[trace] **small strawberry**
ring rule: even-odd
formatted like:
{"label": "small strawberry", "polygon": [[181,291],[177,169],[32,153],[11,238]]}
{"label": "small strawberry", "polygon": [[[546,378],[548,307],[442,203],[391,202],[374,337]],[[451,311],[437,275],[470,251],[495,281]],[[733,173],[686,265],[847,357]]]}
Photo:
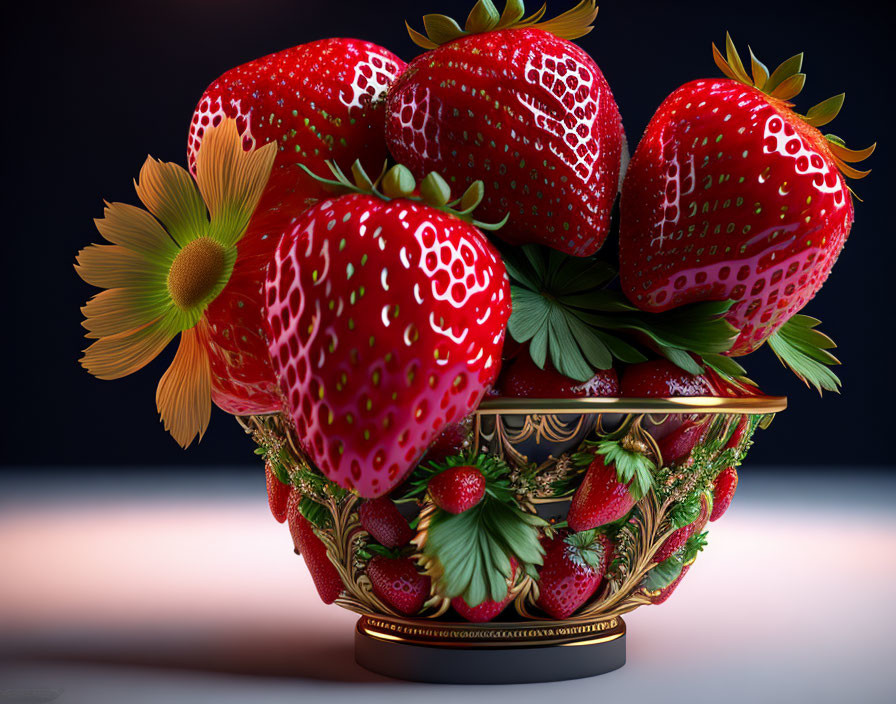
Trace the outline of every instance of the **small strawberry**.
{"label": "small strawberry", "polygon": [[603,244],[609,229],[610,212],[617,193],[624,136],[620,115],[608,83],[591,57],[570,41],[589,32],[597,10],[593,0],[585,0],[564,15],[548,22],[537,23],[544,10],[523,21],[523,2],[510,2],[501,16],[490,2],[478,2],[463,31],[448,17],[429,15],[424,19],[429,38],[410,30],[412,40],[428,51],[412,61],[387,94],[386,138],[392,154],[419,176],[436,169],[452,182],[467,186],[481,177],[494,184],[483,203],[483,214],[494,221],[509,213],[509,223],[497,235],[512,244],[538,242],[581,257],[592,254]]}
{"label": "small strawberry", "polygon": [[313,525],[301,514],[299,508],[302,498],[301,494],[295,490],[290,493],[288,504],[288,523],[296,551],[302,555],[307,566],[319,595],[325,604],[332,604],[342,592],[344,587],[338,571],[328,556],[326,546],[315,533]]}
{"label": "small strawberry", "polygon": [[188,140],[189,167],[195,175],[198,150],[207,131],[227,117],[235,120],[245,151],[276,141],[278,153],[261,201],[240,243],[238,258],[227,287],[208,307],[205,340],[209,356],[212,398],[221,409],[234,414],[272,413],[282,411],[282,398],[267,348],[263,288],[265,270],[280,235],[298,213],[328,194],[322,185],[301,171],[300,164],[320,170],[329,158],[347,164],[356,159],[377,170],[388,155],[383,139],[382,108],[378,101],[394,78],[404,69],[405,64],[387,49],[356,39],[324,39],[277,52],[230,69],[206,88],[193,115]]}
{"label": "small strawberry", "polygon": [[539,572],[539,598],[536,604],[551,617],[560,620],[568,618],[594,594],[605,573],[612,544],[606,536],[593,530],[568,534],[561,533],[554,537],[547,548],[543,565]]}
{"label": "small strawberry", "polygon": [[511,576],[508,580],[508,594],[503,600],[497,601],[487,599],[475,607],[470,607],[462,597],[451,598],[451,604],[455,611],[467,621],[475,623],[483,623],[491,621],[499,615],[513,599],[510,590],[514,585],[517,573],[518,563],[514,557],[510,557],[511,569]]}
{"label": "small strawberry", "polygon": [[507,397],[532,398],[560,398],[611,397],[619,395],[618,377],[614,369],[600,370],[587,382],[578,382],[556,371],[550,363],[546,362],[544,369],[539,368],[527,353],[523,352],[510,362],[504,365],[498,384],[500,394]]}
{"label": "small strawberry", "polygon": [[597,444],[597,454],[588,466],[584,479],[573,496],[567,517],[568,524],[573,531],[584,531],[615,521],[626,515],[649,489],[653,481],[653,464],[648,458],[637,452],[626,449],[621,443],[614,441],[603,441]]}
{"label": "small strawberry", "polygon": [[269,463],[265,463],[265,469],[267,493],[270,508],[273,515],[278,522],[282,523],[286,521],[288,510],[288,503],[292,488],[290,485],[282,483],[277,477]]}
{"label": "small strawberry", "polygon": [[397,548],[408,544],[414,536],[413,531],[392,500],[385,496],[364,501],[359,508],[359,517],[362,526],[376,541],[388,548]]}
{"label": "small strawberry", "polygon": [[440,508],[452,514],[459,514],[472,508],[480,502],[485,494],[486,480],[483,474],[477,467],[460,465],[448,468],[432,477],[428,483],[428,491],[434,503]]}
{"label": "small strawberry", "polygon": [[443,463],[447,457],[464,454],[469,446],[469,440],[473,418],[472,414],[459,423],[452,424],[445,428],[428,447],[426,453],[421,461],[421,464],[432,462]]}
{"label": "small strawberry", "polygon": [[668,466],[688,459],[696,446],[705,436],[708,426],[704,419],[686,420],[677,428],[658,440],[658,444],[664,465]]}
{"label": "small strawberry", "polygon": [[[802,88],[806,76],[800,72],[802,55],[792,57],[771,74],[751,53],[753,77],[748,76],[728,36],[726,61],[714,47],[715,61],[727,78],[695,80],[680,87],[663,102],[650,122],[629,165],[622,190],[620,233],[621,284],[628,298],[642,310],[657,312],[698,301],[736,300],[725,317],[741,333],[727,355],[748,354],[773,335],[772,347],[784,359],[794,359],[801,345],[792,343],[798,328],[813,326],[804,320],[781,335],[775,335],[820,289],[843,247],[854,218],[852,198],[845,177],[860,178],[867,174],[847,165],[870,155],[874,147],[852,152],[838,139],[817,130],[835,117],[843,103],[842,94],[813,107],[804,116],[793,111],[790,101]],[[819,339],[810,345],[822,351],[827,343]]]}
{"label": "small strawberry", "polygon": [[413,560],[409,558],[391,558],[376,554],[367,564],[367,574],[374,592],[377,596],[399,612],[409,616],[420,611],[430,594],[431,581],[429,577],[419,573]]}
{"label": "small strawberry", "polygon": [[718,520],[727,510],[731,503],[738,483],[738,475],[736,467],[729,467],[721,471],[715,480],[713,487],[713,508],[709,520],[714,521]]}
{"label": "small strawberry", "polygon": [[[300,216],[295,227],[283,236],[267,272],[266,313],[272,332],[269,347],[298,435],[311,458],[328,478],[368,499],[382,496],[400,483],[443,429],[469,415],[477,406],[497,374],[504,333],[511,306],[506,271],[496,251],[478,228],[444,205],[451,200],[447,184],[434,174],[420,185],[421,199],[412,195],[416,185],[406,168],[396,165],[375,185],[356,167],[354,187],[337,168],[342,185],[357,192],[320,203]],[[461,198],[466,211],[475,206],[482,183]],[[359,193],[362,184],[369,192]]]}
{"label": "small strawberry", "polygon": [[647,574],[642,585],[652,604],[660,604],[668,599],[681,581],[700,551],[706,546],[706,533],[695,533],[671,555],[661,562],[657,563]]}
{"label": "small strawberry", "polygon": [[737,425],[725,445],[725,449],[732,449],[740,447],[746,434],[749,424],[749,418],[745,416],[739,420]]}
{"label": "small strawberry", "polygon": [[685,565],[672,582],[649,595],[651,604],[656,605],[662,604],[670,597],[682,580],[690,568],[690,565]]}
{"label": "small strawberry", "polygon": [[706,524],[713,506],[713,502],[705,493],[701,493],[699,497],[695,497],[699,503],[699,512],[696,518],[688,524],[678,528],[670,535],[658,549],[653,558],[653,562],[663,562],[684,546],[691,537],[702,530]]}

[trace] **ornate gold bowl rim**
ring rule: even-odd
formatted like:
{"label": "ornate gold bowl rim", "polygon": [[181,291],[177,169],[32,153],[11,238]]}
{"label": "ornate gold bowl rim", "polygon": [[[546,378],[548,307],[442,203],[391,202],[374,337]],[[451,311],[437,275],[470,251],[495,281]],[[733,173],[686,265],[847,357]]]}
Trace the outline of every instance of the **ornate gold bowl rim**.
{"label": "ornate gold bowl rim", "polygon": [[475,413],[482,415],[519,414],[590,414],[599,413],[654,414],[691,413],[716,414],[736,413],[743,414],[767,414],[781,412],[787,408],[787,398],[779,396],[763,396],[738,398],[694,396],[670,398],[622,398],[618,397],[549,399],[521,398],[490,398],[481,402]]}

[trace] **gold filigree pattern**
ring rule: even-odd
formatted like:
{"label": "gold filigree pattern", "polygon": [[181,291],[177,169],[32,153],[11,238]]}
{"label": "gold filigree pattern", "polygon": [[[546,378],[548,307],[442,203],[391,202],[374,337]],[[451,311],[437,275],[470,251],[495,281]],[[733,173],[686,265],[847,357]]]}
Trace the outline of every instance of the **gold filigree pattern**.
{"label": "gold filigree pattern", "polygon": [[[610,621],[650,601],[657,595],[643,587],[658,550],[674,531],[671,510],[689,494],[710,481],[719,461],[738,463],[748,447],[753,429],[764,426],[783,401],[773,399],[766,407],[751,409],[752,413],[736,406],[727,414],[717,398],[709,411],[694,403],[667,409],[653,400],[639,414],[637,404],[627,400],[624,414],[582,404],[579,413],[572,413],[567,400],[561,412],[522,413],[516,408],[479,410],[469,431],[469,442],[475,450],[503,459],[511,469],[509,477],[521,509],[534,513],[547,504],[556,504],[561,515],[582,467],[581,452],[592,452],[595,440],[614,439],[628,451],[643,454],[657,466],[654,485],[636,505],[628,522],[615,532],[615,559],[598,592],[564,623],[588,623]],[[266,460],[278,461],[295,488],[324,507],[330,519],[326,528],[315,528],[346,588],[335,603],[360,614],[404,619],[375,594],[366,572],[368,535],[360,523],[357,510],[359,497],[325,480],[305,454],[290,422],[282,415],[239,417],[239,422],[262,449]],[[687,460],[665,468],[657,430],[666,423],[683,421],[707,424],[702,441]],[[538,609],[539,588],[538,581],[520,569],[509,593],[513,607],[521,618],[541,623],[552,620]],[[434,504],[422,499],[417,520],[413,556],[436,584],[440,567],[422,553]],[[446,615],[451,601],[434,591],[416,618],[435,621]],[[748,431],[738,447],[726,448],[724,441],[742,418],[752,416]]]}

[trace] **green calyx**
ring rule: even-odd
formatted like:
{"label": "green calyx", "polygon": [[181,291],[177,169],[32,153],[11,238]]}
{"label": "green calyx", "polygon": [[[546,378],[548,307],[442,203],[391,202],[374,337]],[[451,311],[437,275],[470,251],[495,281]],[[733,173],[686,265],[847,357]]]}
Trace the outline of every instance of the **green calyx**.
{"label": "green calyx", "polygon": [[827,350],[837,347],[832,339],[815,328],[820,324],[820,320],[798,313],[791,318],[768,338],[767,342],[780,361],[808,385],[814,386],[820,394],[823,390],[839,392],[840,380],[829,367],[840,364],[839,360]]}
{"label": "green calyx", "polygon": [[478,0],[468,16],[463,28],[453,19],[444,15],[428,14],[423,17],[425,35],[418,32],[405,23],[410,37],[414,43],[424,49],[429,50],[465,36],[505,29],[534,28],[549,32],[563,39],[572,40],[579,38],[591,32],[598,10],[595,0],[582,0],[575,7],[553,19],[542,21],[546,9],[545,5],[526,19],[523,0],[507,0],[503,13],[499,13],[491,0]]}
{"label": "green calyx", "polygon": [[574,559],[582,563],[592,569],[599,569],[605,557],[603,544],[597,540],[598,532],[596,528],[569,534],[564,540],[573,550]]}
{"label": "green calyx", "polygon": [[[724,57],[713,42],[712,48],[714,61],[721,71],[729,78],[757,89],[770,97],[783,102],[786,107],[793,107],[789,101],[801,92],[805,84],[806,74],[802,72],[803,53],[791,57],[770,73],[766,66],[758,60],[749,47],[751,69],[748,73],[735,47],[730,35],[726,32],[726,53]],[[867,158],[875,151],[876,143],[865,149],[859,150],[848,149],[841,138],[829,134],[824,135],[828,149],[839,170],[847,177],[854,179],[865,178],[871,171],[860,171],[849,165]],[[825,100],[812,107],[804,114],[794,113],[809,126],[819,128],[831,122],[839,114],[845,99],[845,92]]]}
{"label": "green calyx", "polygon": [[450,186],[437,172],[431,172],[418,184],[410,170],[403,165],[397,164],[389,168],[386,163],[376,179],[371,180],[358,159],[351,166],[353,180],[349,179],[335,162],[328,161],[327,165],[334,178],[329,180],[316,174],[302,164],[298,165],[316,181],[347,193],[361,193],[375,196],[384,200],[403,199],[421,203],[449,214],[473,225],[482,230],[494,231],[499,229],[508,221],[509,213],[498,223],[485,223],[475,219],[472,214],[484,198],[484,186],[482,181],[473,182],[459,198],[452,199]]}
{"label": "green calyx", "polygon": [[513,309],[508,325],[509,334],[520,343],[529,343],[529,352],[536,365],[543,369],[548,359],[559,372],[577,381],[587,381],[599,370],[611,368],[615,359],[624,363],[644,362],[648,358],[639,348],[645,338],[664,356],[689,373],[700,374],[706,370],[690,356],[697,353],[710,366],[726,376],[741,377],[745,372],[736,362],[722,356],[736,340],[739,332],[723,318],[734,301],[694,303],[661,313],[646,313],[636,308],[619,292],[606,288],[616,275],[615,269],[600,259],[573,257],[532,244],[504,252],[504,261],[512,282],[511,289]]}

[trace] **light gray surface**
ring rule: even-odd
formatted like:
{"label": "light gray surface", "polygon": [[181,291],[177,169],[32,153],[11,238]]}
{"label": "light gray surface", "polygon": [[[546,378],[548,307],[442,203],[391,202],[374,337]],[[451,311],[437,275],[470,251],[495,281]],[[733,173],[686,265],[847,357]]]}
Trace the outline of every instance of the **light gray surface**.
{"label": "light gray surface", "polygon": [[212,484],[188,474],[158,478],[148,471],[128,476],[86,478],[70,469],[63,475],[24,473],[0,483],[0,652],[7,656],[0,670],[0,699],[19,690],[63,690],[56,701],[75,704],[341,702],[489,701],[688,702],[890,702],[896,700],[893,587],[896,576],[896,472],[751,470],[746,467],[730,513],[710,527],[709,544],[676,594],[662,607],[645,607],[628,616],[628,663],[622,670],[595,678],[561,683],[494,687],[435,686],[395,682],[366,673],[351,662],[353,614],[320,604],[300,560],[291,555],[288,530],[272,521],[265,504],[263,483],[258,472],[218,474]]}

